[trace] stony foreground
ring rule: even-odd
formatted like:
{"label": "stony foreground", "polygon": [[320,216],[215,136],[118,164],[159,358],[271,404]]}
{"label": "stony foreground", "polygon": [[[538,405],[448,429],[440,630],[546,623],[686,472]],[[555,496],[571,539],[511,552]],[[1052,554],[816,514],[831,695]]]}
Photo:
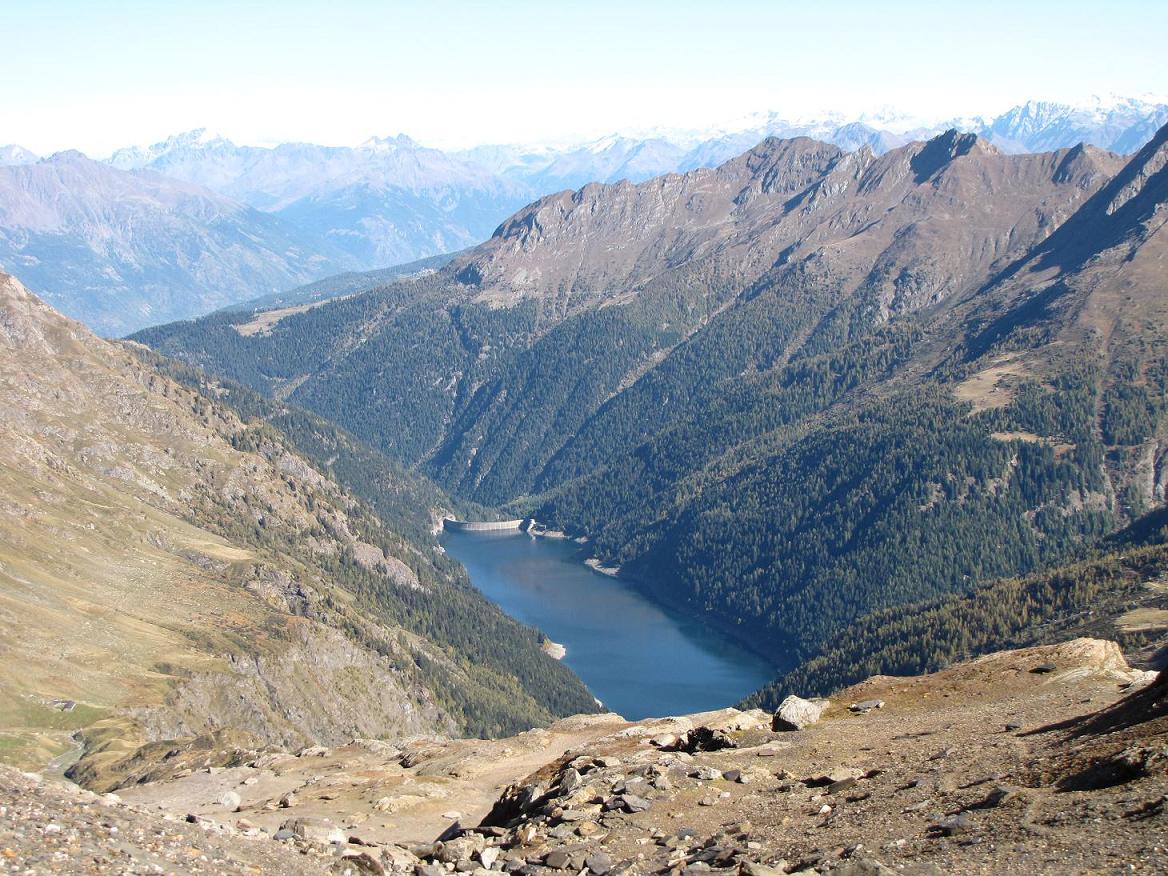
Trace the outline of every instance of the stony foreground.
{"label": "stony foreground", "polygon": [[1132,672],[1113,643],[1078,639],[1060,646],[1005,652],[915,679],[877,677],[838,695],[816,723],[796,732],[774,731],[769,713],[726,711],[630,724],[614,716],[575,718],[503,741],[420,739],[398,746],[364,739],[342,748],[285,753],[214,749],[203,739],[162,752],[114,795],[101,795],[10,771],[0,774],[0,873],[416,873],[420,876],[501,871],[528,876],[607,876],[621,873],[736,874],[775,876],[780,873],[1168,873],[1168,691],[1148,673]]}

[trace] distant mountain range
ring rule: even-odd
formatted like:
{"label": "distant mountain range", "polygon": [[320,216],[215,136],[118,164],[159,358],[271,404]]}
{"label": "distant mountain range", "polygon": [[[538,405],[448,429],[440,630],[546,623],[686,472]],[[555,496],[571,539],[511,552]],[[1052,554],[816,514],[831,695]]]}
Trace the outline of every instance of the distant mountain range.
{"label": "distant mountain range", "polygon": [[355,266],[346,253],[291,223],[198,186],[145,170],[121,171],[72,151],[32,164],[0,167],[0,265],[40,292],[51,305],[107,335],[119,335],[156,322],[195,316],[258,294],[275,292]]}
{"label": "distant mountain range", "polygon": [[18,146],[0,147],[0,265],[46,296],[53,305],[106,334],[116,334],[272,294],[343,271],[366,271],[463,249],[488,238],[504,218],[543,195],[595,182],[642,181],[666,174],[718,166],[765,139],[806,137],[853,151],[867,146],[876,156],[951,128],[973,133],[1006,153],[1046,151],[1083,143],[1123,154],[1137,150],[1168,118],[1168,104],[1126,99],[1082,107],[1031,101],[991,119],[958,119],[930,125],[896,114],[792,120],[776,113],[761,113],[720,129],[609,137],[570,147],[491,145],[449,152],[422,146],[405,136],[372,139],[354,148],[289,143],[270,148],[238,145],[198,129],[147,147],[120,149],[102,163],[71,152],[43,160]]}

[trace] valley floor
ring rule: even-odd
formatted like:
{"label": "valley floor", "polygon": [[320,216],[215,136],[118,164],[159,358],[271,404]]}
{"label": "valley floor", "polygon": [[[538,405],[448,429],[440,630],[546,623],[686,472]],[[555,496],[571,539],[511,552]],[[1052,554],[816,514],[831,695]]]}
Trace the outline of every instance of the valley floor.
{"label": "valley floor", "polygon": [[[290,753],[215,750],[206,739],[177,747],[138,779],[151,778],[105,797],[12,771],[1,773],[0,873],[419,873],[508,871],[527,876],[566,874],[716,873],[774,876],[779,873],[1162,873],[1168,870],[1168,692],[1147,673],[1132,672],[1113,643],[1081,639],[1059,645],[993,654],[925,677],[877,677],[840,693],[819,722],[799,732],[774,732],[767,713],[730,710],[630,724],[612,715],[572,718],[504,741],[417,739],[399,746],[365,739],[343,747]],[[880,699],[884,707],[854,714],[848,705]]]}

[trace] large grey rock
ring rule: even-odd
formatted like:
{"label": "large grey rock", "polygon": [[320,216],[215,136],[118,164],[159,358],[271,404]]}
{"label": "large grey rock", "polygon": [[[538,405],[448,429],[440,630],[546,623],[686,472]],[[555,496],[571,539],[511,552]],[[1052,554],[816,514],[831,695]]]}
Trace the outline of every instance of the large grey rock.
{"label": "large grey rock", "polygon": [[776,731],[798,731],[817,722],[830,703],[826,700],[807,700],[795,695],[790,695],[781,703],[772,720],[772,729]]}
{"label": "large grey rock", "polygon": [[873,859],[860,858],[855,860],[846,861],[835,865],[825,872],[830,876],[897,876],[897,871]]}
{"label": "large grey rock", "polygon": [[556,796],[564,796],[579,788],[582,783],[582,778],[580,772],[573,768],[569,767],[563,771],[557,784],[556,789]]}
{"label": "large grey rock", "polygon": [[347,836],[344,831],[321,819],[302,817],[285,820],[280,826],[280,831],[291,831],[295,836],[304,841],[324,845],[347,842]]}
{"label": "large grey rock", "polygon": [[366,851],[358,849],[346,849],[341,856],[344,865],[350,872],[370,876],[385,876],[386,871],[382,864]]}
{"label": "large grey rock", "polygon": [[651,802],[635,794],[625,793],[622,798],[624,810],[630,813],[635,813],[644,811],[650,808]]}
{"label": "large grey rock", "polygon": [[490,870],[500,854],[500,849],[494,846],[489,846],[481,849],[478,853],[478,858],[484,868]]}
{"label": "large grey rock", "polygon": [[606,853],[602,851],[598,851],[591,854],[587,857],[585,862],[588,869],[594,876],[605,876],[611,871],[613,863],[611,857]]}
{"label": "large grey rock", "polygon": [[544,859],[544,864],[548,867],[554,869],[565,869],[569,866],[571,858],[570,853],[563,849],[555,849],[547,854]]}
{"label": "large grey rock", "polygon": [[969,814],[964,811],[945,818],[930,826],[930,830],[945,836],[951,836],[972,831],[975,825]]}
{"label": "large grey rock", "polygon": [[468,834],[444,841],[435,856],[439,862],[455,864],[461,861],[468,861],[477,853],[485,847],[486,838],[478,834]]}

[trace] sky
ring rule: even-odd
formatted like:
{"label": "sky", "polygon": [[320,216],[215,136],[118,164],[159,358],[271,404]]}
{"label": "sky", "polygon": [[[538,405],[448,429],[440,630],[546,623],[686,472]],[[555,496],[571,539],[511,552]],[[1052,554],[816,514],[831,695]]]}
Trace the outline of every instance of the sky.
{"label": "sky", "polygon": [[890,108],[932,121],[998,112],[1030,98],[1079,102],[1096,95],[1168,95],[1168,2],[1159,0],[960,2],[909,0],[812,2],[605,0],[371,2],[129,0],[125,2],[0,0],[0,143],[18,143],[42,155],[73,147],[98,158],[124,145],[154,143],[173,133],[203,126],[241,143],[311,142],[342,145],[402,132],[427,145],[454,149],[484,143],[565,143],[618,132],[711,127],[752,112],[775,111],[792,118],[837,111],[851,115]]}

